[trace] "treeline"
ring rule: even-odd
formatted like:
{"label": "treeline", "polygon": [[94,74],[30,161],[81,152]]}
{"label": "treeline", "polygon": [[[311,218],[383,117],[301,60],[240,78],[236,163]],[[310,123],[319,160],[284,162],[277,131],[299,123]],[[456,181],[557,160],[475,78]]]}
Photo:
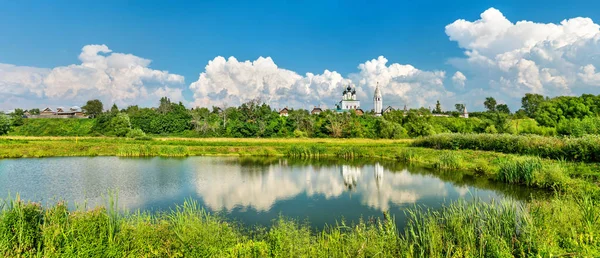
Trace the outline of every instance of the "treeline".
{"label": "treeline", "polygon": [[[280,116],[278,112],[268,105],[257,100],[251,101],[236,107],[220,107],[187,109],[182,103],[173,103],[167,98],[161,98],[158,108],[142,108],[134,105],[120,110],[115,104],[109,111],[104,111],[102,103],[98,100],[92,100],[82,107],[94,122],[90,130],[71,130],[67,133],[52,132],[52,135],[70,135],[74,133],[88,135],[143,137],[147,134],[156,135],[169,135],[187,137],[258,137],[375,138],[404,138],[426,136],[442,133],[485,133],[532,134],[546,136],[564,135],[571,136],[580,136],[590,134],[600,134],[600,96],[585,94],[579,97],[565,96],[550,98],[537,94],[526,94],[522,99],[522,108],[512,114],[506,104],[498,104],[494,98],[488,97],[483,104],[487,110],[483,112],[471,112],[468,119],[460,117],[465,109],[464,104],[455,104],[456,110],[450,111],[442,111],[439,101],[433,110],[425,108],[393,111],[386,113],[381,117],[377,117],[370,111],[361,116],[353,112],[341,114],[328,110],[313,116],[305,109],[290,109],[287,116]],[[19,135],[51,135],[43,133],[49,130],[40,130],[42,122],[37,119],[22,119],[22,110],[16,110],[14,115],[0,117],[0,135],[10,131]]]}

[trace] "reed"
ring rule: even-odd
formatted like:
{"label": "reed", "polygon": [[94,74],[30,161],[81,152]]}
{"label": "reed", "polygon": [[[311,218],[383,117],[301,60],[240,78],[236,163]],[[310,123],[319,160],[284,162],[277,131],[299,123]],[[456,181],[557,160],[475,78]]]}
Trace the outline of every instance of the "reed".
{"label": "reed", "polygon": [[407,209],[408,220],[401,230],[393,218],[385,212],[380,218],[348,225],[343,221],[314,232],[308,224],[283,217],[277,218],[269,228],[248,228],[205,211],[195,201],[186,201],[175,209],[165,213],[153,214],[139,212],[131,213],[116,213],[116,200],[107,208],[100,207],[89,210],[69,210],[63,202],[44,209],[38,204],[9,199],[0,213],[0,255],[7,257],[514,257],[549,257],[553,256],[596,257],[600,254],[600,242],[595,237],[600,231],[598,216],[600,209],[592,196],[577,200],[573,197],[563,196],[553,200],[523,204],[508,201],[487,203],[479,200],[470,202],[458,201],[437,210],[414,207]]}
{"label": "reed", "polygon": [[461,158],[457,153],[451,152],[445,152],[440,155],[438,160],[434,163],[434,168],[444,170],[455,170],[459,169],[463,167],[461,163]]}

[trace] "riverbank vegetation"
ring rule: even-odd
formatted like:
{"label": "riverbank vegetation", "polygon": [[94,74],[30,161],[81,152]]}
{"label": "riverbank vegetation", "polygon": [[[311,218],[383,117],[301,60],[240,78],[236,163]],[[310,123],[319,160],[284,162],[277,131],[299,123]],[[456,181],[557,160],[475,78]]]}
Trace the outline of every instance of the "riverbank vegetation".
{"label": "riverbank vegetation", "polygon": [[23,118],[24,110],[16,109],[9,118],[0,114],[0,135],[5,134],[16,136],[95,136],[141,137],[149,136],[255,138],[359,138],[390,139],[411,138],[446,133],[475,133],[556,136],[571,136],[578,137],[592,134],[600,134],[600,96],[584,95],[577,97],[565,96],[548,98],[535,94],[526,94],[522,99],[522,108],[513,114],[505,104],[497,104],[493,98],[487,98],[484,104],[487,110],[483,112],[470,112],[468,118],[463,118],[464,105],[457,103],[455,111],[442,111],[440,105],[431,110],[426,108],[394,110],[384,113],[382,117],[375,116],[373,112],[367,112],[363,115],[358,115],[354,111],[341,114],[328,109],[315,115],[305,109],[289,109],[285,116],[280,116],[279,111],[257,99],[235,107],[200,107],[188,109],[181,103],[173,103],[167,98],[162,98],[157,108],[145,108],[131,105],[120,110],[115,104],[109,110],[103,111],[103,104],[97,100],[90,100],[84,107],[91,119],[31,119]]}
{"label": "riverbank vegetation", "polygon": [[525,204],[512,203],[456,202],[436,211],[415,207],[407,210],[408,219],[402,230],[397,228],[393,218],[386,214],[379,218],[367,218],[358,224],[348,225],[342,221],[319,231],[312,230],[310,226],[295,220],[281,217],[268,228],[246,227],[204,211],[195,202],[189,201],[172,211],[153,215],[145,213],[124,214],[116,210],[114,204],[89,210],[69,211],[65,202],[43,208],[39,204],[22,202],[17,200],[7,202],[0,214],[0,252],[3,256],[12,257],[23,256],[66,257],[288,257],[530,257],[574,256],[579,257],[597,257],[600,253],[600,241],[597,237],[600,232],[598,217],[600,210],[597,201],[586,196],[560,196],[549,201],[536,201]]}
{"label": "riverbank vegetation", "polygon": [[538,156],[551,159],[562,160],[588,162],[600,162],[600,137],[597,135],[588,135],[581,137],[567,137],[563,138],[534,136],[521,136],[505,134],[498,135],[488,134],[440,134],[418,139],[412,143],[413,146],[440,149],[447,149],[451,150],[462,149],[480,150],[516,154]]}

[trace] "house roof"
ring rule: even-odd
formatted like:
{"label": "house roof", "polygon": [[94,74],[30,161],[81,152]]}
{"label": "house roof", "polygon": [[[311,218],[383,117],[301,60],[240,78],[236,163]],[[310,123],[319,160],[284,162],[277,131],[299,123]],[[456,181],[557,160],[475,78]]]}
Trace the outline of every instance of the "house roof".
{"label": "house roof", "polygon": [[281,113],[287,113],[288,111],[287,107],[282,109],[278,112]]}
{"label": "house roof", "polygon": [[310,112],[322,112],[322,109],[320,107],[317,107],[313,108],[314,109]]}

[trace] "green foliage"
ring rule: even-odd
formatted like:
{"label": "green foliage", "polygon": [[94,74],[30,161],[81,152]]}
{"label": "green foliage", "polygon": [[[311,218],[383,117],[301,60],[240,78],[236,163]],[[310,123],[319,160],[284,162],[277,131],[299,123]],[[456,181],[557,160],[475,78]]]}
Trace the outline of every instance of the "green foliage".
{"label": "green foliage", "polygon": [[497,176],[497,180],[513,184],[524,184],[529,186],[533,184],[534,178],[534,173],[537,173],[542,167],[542,163],[540,159],[536,158],[523,158],[521,159],[504,159],[500,161],[500,167]]}
{"label": "green foliage", "polygon": [[435,108],[433,113],[436,114],[441,114],[442,112],[441,105],[439,100],[437,100]]}
{"label": "green foliage", "polygon": [[496,106],[496,110],[501,113],[508,114],[510,114],[510,110],[507,104],[500,104]]}
{"label": "green foliage", "polygon": [[120,137],[125,137],[129,133],[131,129],[131,125],[130,120],[128,115],[123,113],[118,113],[111,119],[110,124],[110,128],[112,131],[112,135],[114,135]]}
{"label": "green foliage", "polygon": [[96,99],[94,100],[89,100],[82,108],[83,111],[89,116],[93,118],[99,115],[103,112],[103,104],[100,100]]}
{"label": "green foliage", "polygon": [[495,99],[492,97],[487,97],[484,102],[484,105],[488,112],[495,112],[496,110],[497,103]]}
{"label": "green foliage", "polygon": [[137,128],[131,130],[127,133],[127,137],[130,138],[138,138],[145,137],[146,135],[141,129]]}
{"label": "green foliage", "polygon": [[31,115],[40,115],[40,110],[37,108],[33,108],[35,109],[30,109],[29,112]]}
{"label": "green foliage", "polygon": [[586,117],[582,119],[575,118],[571,119],[564,119],[560,121],[556,127],[557,134],[579,137],[590,134],[600,134],[600,117]]}
{"label": "green foliage", "polygon": [[460,114],[464,113],[465,107],[465,105],[463,104],[458,103],[454,105],[456,106],[455,107],[456,111],[460,113]]}
{"label": "green foliage", "polygon": [[544,102],[544,98],[543,96],[539,94],[535,94],[527,93],[521,100],[523,110],[528,117],[533,118],[538,110],[539,105],[543,102]]}
{"label": "green foliage", "polygon": [[434,162],[434,168],[444,170],[455,170],[461,168],[461,158],[457,153],[453,152],[443,152],[439,157],[439,158],[435,164]]}
{"label": "green foliage", "polygon": [[527,136],[503,134],[439,134],[419,139],[413,142],[413,146],[426,147],[440,149],[466,149],[492,151],[515,154],[532,155],[548,158],[562,160],[590,162],[600,162],[600,136],[590,135],[578,138],[567,138],[545,137],[529,135]]}
{"label": "green foliage", "polygon": [[11,125],[10,119],[5,115],[0,113],[0,135],[3,135],[8,133],[10,129]]}
{"label": "green foliage", "polygon": [[116,104],[113,104],[113,105],[110,110],[111,113],[115,114],[119,112],[119,110]]}
{"label": "green foliage", "polygon": [[533,116],[541,126],[556,127],[562,120],[569,119],[580,119],[597,116],[600,112],[600,96],[585,94],[579,97],[569,96],[561,96],[546,100],[538,104],[536,111]]}

